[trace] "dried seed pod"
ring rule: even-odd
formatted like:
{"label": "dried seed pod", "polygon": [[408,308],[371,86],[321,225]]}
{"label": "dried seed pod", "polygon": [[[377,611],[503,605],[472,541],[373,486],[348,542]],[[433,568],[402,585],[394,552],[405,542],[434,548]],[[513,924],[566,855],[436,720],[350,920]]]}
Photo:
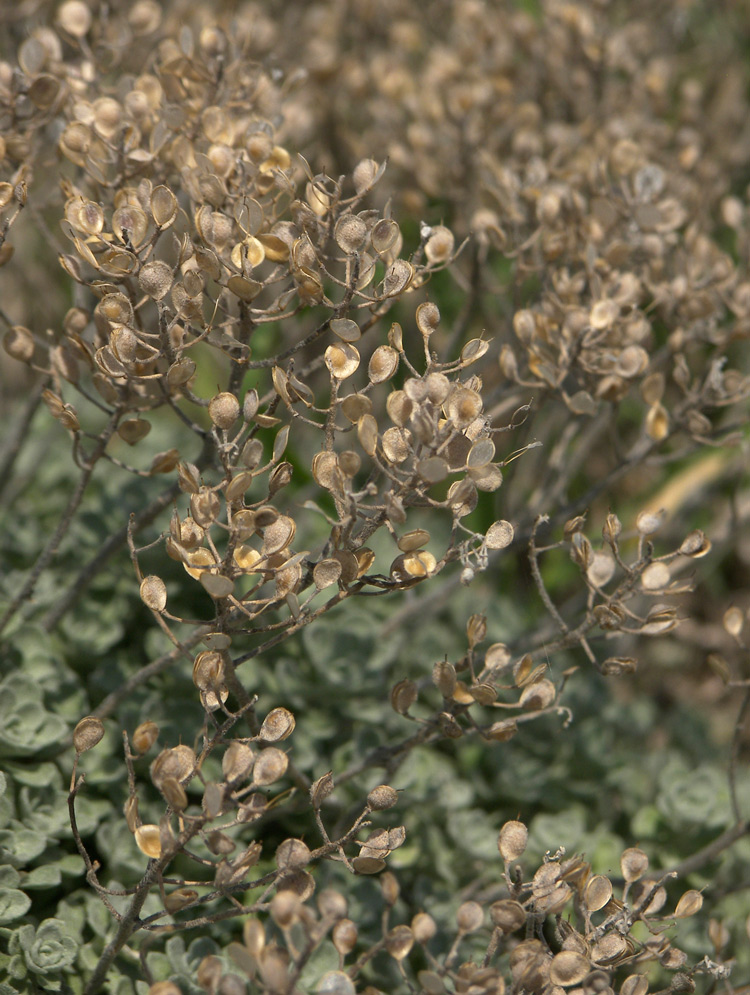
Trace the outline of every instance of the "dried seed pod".
{"label": "dried seed pod", "polygon": [[238,400],[232,393],[226,392],[221,392],[213,397],[209,403],[209,416],[214,424],[220,429],[227,430],[233,425],[240,415],[240,405]]}
{"label": "dried seed pod", "polygon": [[163,612],[166,606],[167,596],[166,586],[159,576],[151,575],[144,578],[140,585],[140,595],[141,599],[147,607],[156,612]]}
{"label": "dried seed pod", "polygon": [[380,383],[391,379],[397,370],[399,361],[399,353],[388,345],[381,345],[374,350],[368,365],[368,375],[371,383]]}
{"label": "dried seed pod", "polygon": [[456,670],[453,664],[447,661],[440,661],[433,666],[432,677],[434,683],[445,699],[451,699],[456,688],[457,679],[456,676]]}
{"label": "dried seed pod", "polygon": [[299,919],[301,904],[299,897],[290,890],[283,890],[276,893],[271,900],[269,911],[272,918],[281,929],[286,929]]}
{"label": "dried seed pod", "polygon": [[197,891],[191,888],[182,887],[176,889],[164,897],[164,906],[167,912],[173,914],[188,906],[193,904],[197,901],[199,896]]}
{"label": "dried seed pod", "polygon": [[131,738],[131,743],[137,754],[141,755],[147,752],[153,745],[158,737],[159,729],[158,725],[154,721],[147,720],[137,726]]}
{"label": "dried seed pod", "polygon": [[648,858],[644,851],[638,848],[628,848],[622,852],[620,864],[623,876],[626,882],[630,883],[641,878],[648,868],[649,864]]}
{"label": "dried seed pod", "polygon": [[455,241],[452,233],[447,227],[440,225],[432,227],[431,232],[425,244],[425,255],[429,263],[436,264],[447,262],[451,257],[454,249]]}
{"label": "dried seed pod", "polygon": [[385,810],[394,806],[398,800],[398,793],[395,789],[388,785],[383,784],[374,788],[368,793],[367,800],[368,807],[373,811]]}
{"label": "dried seed pod", "polygon": [[256,758],[253,770],[253,784],[260,786],[264,786],[272,784],[283,776],[288,766],[288,756],[282,751],[273,747],[262,749]]}
{"label": "dried seed pod", "polygon": [[514,536],[514,529],[511,523],[504,520],[498,520],[491,525],[485,536],[486,544],[489,549],[499,549],[506,548],[513,542]]}
{"label": "dried seed pod", "polygon": [[505,863],[509,863],[520,858],[525,851],[528,839],[528,829],[524,824],[518,821],[512,820],[504,824],[499,834],[497,843],[499,851]]}
{"label": "dried seed pod", "polygon": [[136,828],[135,833],[135,840],[138,847],[145,855],[152,859],[159,859],[162,853],[160,829],[158,825],[150,824],[146,824]]}
{"label": "dried seed pod", "polygon": [[579,984],[590,971],[590,962],[584,955],[573,950],[564,950],[554,956],[550,968],[550,979],[553,984],[559,985],[564,988]]}
{"label": "dried seed pod", "polygon": [[592,912],[596,912],[603,908],[610,900],[612,896],[612,885],[610,879],[603,875],[594,875],[587,883],[585,891],[585,900],[587,908]]}
{"label": "dried seed pod", "polygon": [[405,925],[398,925],[390,930],[386,937],[385,943],[386,949],[391,956],[399,962],[406,958],[411,950],[414,942],[414,938],[411,929]]}
{"label": "dried seed pod", "polygon": [[416,683],[409,679],[403,679],[394,686],[391,692],[391,704],[394,710],[399,714],[406,715],[411,707],[417,699],[418,691]]}
{"label": "dried seed pod", "polygon": [[159,790],[165,778],[173,777],[182,782],[192,775],[196,766],[196,756],[192,749],[185,745],[181,745],[170,749],[163,750],[152,763],[150,769],[150,775],[153,783]]}
{"label": "dried seed pod", "polygon": [[359,351],[353,346],[343,341],[338,345],[332,345],[327,348],[324,355],[325,362],[332,376],[339,381],[349,378],[357,369],[360,361]]}
{"label": "dried seed pod", "polygon": [[456,920],[458,931],[462,934],[472,933],[481,928],[484,922],[484,911],[482,907],[478,902],[472,901],[466,901],[461,904],[458,909],[456,915]]}
{"label": "dried seed pod", "polygon": [[323,802],[333,791],[335,786],[333,777],[331,772],[329,771],[313,783],[310,788],[310,796],[313,807],[317,810],[320,808]]}
{"label": "dried seed pod", "polygon": [[74,748],[77,754],[81,754],[93,748],[100,742],[104,735],[105,731],[104,725],[100,719],[94,716],[87,716],[79,721],[76,726],[73,733],[73,742]]}
{"label": "dried seed pod", "polygon": [[293,714],[283,707],[279,707],[273,709],[265,718],[258,734],[258,739],[268,742],[277,742],[285,739],[294,731],[295,725],[295,720]]}
{"label": "dried seed pod", "polygon": [[511,933],[525,926],[527,915],[526,910],[518,901],[510,899],[502,899],[494,903],[490,908],[490,914],[493,924],[504,933]]}
{"label": "dried seed pod", "polygon": [[310,851],[306,844],[301,840],[297,839],[287,839],[280,844],[275,853],[275,860],[278,868],[282,871],[287,871],[296,870],[305,866],[309,863],[311,855]]}
{"label": "dried seed pod", "polygon": [[685,892],[678,901],[674,914],[675,918],[687,918],[692,916],[699,912],[703,904],[703,898],[701,893],[694,888]]}

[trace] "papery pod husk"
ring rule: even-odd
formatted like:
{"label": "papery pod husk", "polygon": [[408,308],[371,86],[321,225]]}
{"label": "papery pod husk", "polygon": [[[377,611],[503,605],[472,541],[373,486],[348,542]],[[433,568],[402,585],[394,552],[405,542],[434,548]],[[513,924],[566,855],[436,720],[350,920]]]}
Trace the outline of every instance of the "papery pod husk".
{"label": "papery pod husk", "polygon": [[456,739],[463,737],[463,730],[453,715],[446,711],[444,711],[438,714],[438,725],[442,733],[449,738]]}
{"label": "papery pod husk", "polygon": [[390,393],[386,401],[386,410],[389,417],[393,424],[399,428],[404,428],[412,414],[414,406],[412,401],[403,390],[397,390]]}
{"label": "papery pod husk", "polygon": [[679,900],[675,909],[674,916],[677,918],[688,918],[699,912],[703,904],[703,898],[702,893],[694,889],[690,889],[683,894]]}
{"label": "papery pod husk", "polygon": [[337,952],[344,957],[348,955],[355,947],[358,935],[358,930],[356,924],[351,920],[347,918],[342,918],[337,922],[332,931],[332,941]]}
{"label": "papery pod husk", "polygon": [[161,782],[159,787],[165,799],[172,809],[177,812],[182,812],[186,809],[188,802],[186,793],[181,783],[175,777],[166,777]]}
{"label": "papery pod husk", "polygon": [[491,684],[487,682],[483,682],[470,686],[468,690],[472,698],[479,704],[487,707],[495,702],[497,698],[497,689]]}
{"label": "papery pod husk", "polygon": [[192,749],[184,744],[163,750],[152,763],[150,769],[151,780],[158,789],[165,777],[175,777],[178,781],[183,782],[194,772],[196,764],[196,756]]}
{"label": "papery pod husk", "polygon": [[203,809],[206,815],[210,819],[215,818],[222,813],[224,805],[224,789],[221,784],[210,782],[205,785],[202,803]]}
{"label": "papery pod husk", "polygon": [[275,883],[276,889],[280,892],[286,890],[293,892],[303,902],[310,898],[314,892],[316,887],[314,878],[308,871],[301,869],[296,869],[279,875]]}
{"label": "papery pod husk", "polygon": [[524,688],[519,701],[519,706],[528,711],[540,711],[550,706],[555,700],[557,693],[555,686],[549,680],[542,679]]}
{"label": "papery pod husk", "polygon": [[367,800],[368,807],[374,811],[379,811],[388,809],[394,806],[398,800],[398,791],[389,785],[383,784],[374,788],[368,793]]}
{"label": "papery pod husk", "polygon": [[619,995],[647,995],[648,991],[648,978],[642,974],[634,974],[625,979],[621,985]]}
{"label": "papery pod husk", "polygon": [[613,964],[629,954],[629,946],[626,938],[619,934],[614,933],[610,933],[594,943],[591,948],[591,958],[594,963],[602,965],[608,965]]}
{"label": "papery pod husk", "polygon": [[358,563],[357,572],[357,578],[362,577],[370,568],[374,562],[375,556],[374,552],[369,547],[361,547],[353,552]]}
{"label": "papery pod husk", "polygon": [[419,912],[413,918],[411,922],[411,928],[415,941],[421,945],[426,943],[436,935],[437,931],[437,924],[430,914],[423,912]]}
{"label": "papery pod husk", "polygon": [[[412,448],[411,443],[412,437],[411,432],[407,429],[396,427],[390,427],[383,433],[382,440],[382,446],[384,455],[390,463],[398,465],[406,461],[412,453]],[[439,462],[444,465],[444,460]]]}
{"label": "papery pod husk", "polygon": [[[350,318],[341,318],[339,319],[332,319],[329,324],[331,331],[342,341],[350,344],[358,341],[361,337],[361,330],[358,324]],[[349,395],[353,397],[362,397],[365,395]]]}
{"label": "papery pod husk", "polygon": [[456,913],[456,922],[459,932],[463,934],[474,932],[482,927],[484,923],[484,911],[482,905],[475,901],[470,900],[461,903]]}
{"label": "papery pod husk", "polygon": [[372,413],[372,402],[370,398],[363,394],[355,393],[346,396],[340,400],[340,406],[343,413],[348,420],[355,425],[363,415]]}
{"label": "papery pod husk", "polygon": [[369,455],[373,455],[376,451],[378,438],[378,427],[375,418],[369,414],[364,414],[359,420],[357,424],[358,437],[364,451]]}
{"label": "papery pod husk", "polygon": [[328,558],[318,562],[313,569],[313,579],[316,587],[320,590],[333,584],[337,583],[342,573],[342,566],[339,560],[332,558]]}

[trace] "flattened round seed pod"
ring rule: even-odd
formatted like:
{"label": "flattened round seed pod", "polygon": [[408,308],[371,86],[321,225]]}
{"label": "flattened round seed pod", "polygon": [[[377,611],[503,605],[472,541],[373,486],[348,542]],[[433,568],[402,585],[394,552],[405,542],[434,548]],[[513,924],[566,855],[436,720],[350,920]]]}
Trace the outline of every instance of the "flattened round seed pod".
{"label": "flattened round seed pod", "polygon": [[196,757],[192,749],[185,745],[180,745],[173,748],[163,750],[152,763],[150,769],[151,780],[158,789],[166,777],[175,777],[180,783],[192,774],[196,765]]}
{"label": "flattened round seed pod", "polygon": [[184,568],[189,575],[197,580],[209,569],[215,564],[213,554],[207,548],[201,547],[193,551],[189,551],[186,558],[186,562],[183,563]]}
{"label": "flattened round seed pod", "polygon": [[248,470],[239,473],[234,477],[226,488],[225,493],[227,500],[231,505],[240,502],[253,482],[254,476],[252,472]]}
{"label": "flattened round seed pod", "polygon": [[481,928],[484,922],[484,911],[481,905],[475,901],[466,901],[461,904],[458,909],[456,915],[456,921],[459,932],[463,934],[471,933]]}
{"label": "flattened round seed pod", "polygon": [[590,964],[587,958],[574,950],[564,950],[554,956],[550,968],[550,979],[553,984],[568,987],[580,983],[590,971]]}
{"label": "flattened round seed pod", "polygon": [[648,978],[644,975],[640,974],[632,975],[625,979],[620,988],[620,995],[647,995],[648,989]]}
{"label": "flattened round seed pod", "polygon": [[446,401],[445,408],[448,418],[459,428],[465,428],[473,422],[482,412],[482,400],[478,392],[467,387],[456,385]]}
{"label": "flattened round seed pod", "polygon": [[702,908],[703,902],[703,898],[701,893],[694,889],[690,889],[683,894],[679,900],[675,909],[674,916],[677,918],[687,918],[693,916]]}
{"label": "flattened round seed pod", "polygon": [[137,726],[131,738],[131,744],[134,750],[140,755],[146,753],[153,745],[158,737],[159,727],[155,722],[148,720]]}
{"label": "flattened round seed pod", "polygon": [[338,559],[332,558],[328,558],[318,562],[313,569],[313,579],[316,587],[320,590],[333,584],[337,583],[342,573],[342,564]]}
{"label": "flattened round seed pod", "polygon": [[591,958],[594,963],[602,965],[612,964],[628,952],[628,946],[626,940],[622,935],[611,933],[592,945],[591,950]]}
{"label": "flattened round seed pod", "polygon": [[123,421],[119,426],[117,430],[119,436],[128,444],[132,446],[148,435],[151,429],[151,423],[144,419],[140,418],[131,418]]}
{"label": "flattened round seed pod", "polygon": [[649,536],[654,534],[660,529],[664,522],[666,515],[664,511],[655,512],[643,511],[638,514],[636,521],[636,527],[639,533],[643,536]]}
{"label": "flattened round seed pod", "polygon": [[339,468],[344,475],[349,478],[353,478],[359,471],[361,467],[361,458],[359,454],[354,451],[348,450],[338,454],[338,462]]}
{"label": "flattened round seed pod", "polygon": [[639,880],[647,870],[649,865],[649,859],[645,852],[638,848],[627,848],[622,854],[620,862],[621,870],[624,878],[627,883]]}
{"label": "flattened round seed pod", "polygon": [[591,561],[587,570],[587,577],[590,583],[597,587],[602,587],[608,583],[612,578],[615,572],[616,566],[616,562],[611,553],[602,550],[594,552]]}
{"label": "flattened round seed pod", "polygon": [[222,759],[222,771],[224,778],[228,781],[239,782],[249,775],[255,761],[255,754],[249,745],[234,740],[225,752]]}
{"label": "flattened round seed pod", "polygon": [[504,933],[511,933],[525,926],[527,915],[525,909],[519,902],[511,899],[502,899],[494,903],[490,908],[490,914],[493,924]]}
{"label": "flattened round seed pod", "polygon": [[411,453],[411,433],[407,429],[396,427],[392,427],[383,432],[382,443],[383,452],[389,462],[395,464],[399,464],[405,461]]}
{"label": "flattened round seed pod", "polygon": [[486,438],[478,440],[471,448],[467,458],[467,466],[471,469],[479,469],[484,467],[491,462],[495,454],[495,447],[494,443],[491,439]]}
{"label": "flattened round seed pod", "polygon": [[332,319],[329,324],[331,331],[342,341],[350,344],[358,341],[361,336],[361,331],[356,322],[351,319],[345,318],[339,319]]}
{"label": "flattened round seed pod", "polygon": [[161,612],[165,609],[167,600],[167,591],[164,582],[157,575],[149,575],[143,579],[140,585],[140,598],[152,611]]}
{"label": "flattened round seed pod", "polygon": [[549,680],[543,679],[537,681],[524,689],[519,700],[520,707],[527,711],[538,711],[548,707],[555,700],[556,694],[555,686]]}
{"label": "flattened round seed pod", "polygon": [[433,554],[426,550],[419,550],[403,554],[402,560],[403,568],[410,577],[421,578],[432,575],[437,567],[437,561]]}
{"label": "flattened round seed pod", "polygon": [[263,289],[263,284],[237,274],[230,277],[227,281],[227,289],[242,301],[247,303],[253,301]]}
{"label": "flattened round seed pod", "polygon": [[497,690],[493,685],[483,682],[472,686],[468,689],[471,697],[481,705],[487,706],[492,704],[497,698]]}
{"label": "flattened round seed pod", "polygon": [[456,432],[452,434],[447,444],[442,450],[442,454],[447,461],[451,470],[454,471],[461,469],[466,465],[467,458],[472,446],[471,440],[463,433]]}
{"label": "flattened round seed pod", "polygon": [[325,362],[332,376],[340,381],[349,377],[357,370],[360,360],[359,353],[355,347],[343,341],[338,345],[332,345],[327,348],[324,355]]}
{"label": "flattened round seed pod", "polygon": [[311,464],[311,470],[314,480],[322,487],[328,490],[338,490],[340,487],[340,480],[338,470],[338,459],[335,453],[327,451],[316,453]]}
{"label": "flattened round seed pod", "polygon": [[660,403],[656,403],[648,410],[645,421],[645,427],[646,433],[653,441],[662,441],[669,435],[669,414],[665,407]]}
{"label": "flattened round seed pod", "polygon": [[92,716],[87,716],[79,721],[76,726],[73,733],[73,743],[76,753],[81,754],[93,748],[100,742],[104,735],[105,730],[102,722],[99,718]]}
{"label": "flattened round seed pod", "polygon": [[188,803],[186,794],[183,787],[177,779],[173,777],[167,777],[161,782],[160,789],[165,799],[172,809],[177,812],[184,811]]}
{"label": "flattened round seed pod", "polygon": [[172,270],[168,264],[160,260],[155,260],[145,264],[139,274],[139,284],[143,292],[148,296],[156,300],[162,300],[170,290],[173,280]]}
{"label": "flattened round seed pod", "polygon": [[388,952],[394,959],[400,962],[408,955],[412,948],[414,943],[414,938],[411,929],[405,925],[399,925],[392,928],[387,934],[385,945]]}
{"label": "flattened round seed pod", "polygon": [[641,576],[641,584],[644,590],[653,591],[664,589],[669,584],[671,577],[670,571],[668,565],[663,562],[656,562],[648,565],[643,572]]}
{"label": "flattened round seed pod", "polygon": [[694,530],[685,537],[678,551],[683,555],[698,558],[707,555],[711,548],[711,543],[701,530]]}
{"label": "flattened round seed pod", "polygon": [[359,562],[355,554],[348,550],[337,550],[332,553],[332,558],[336,559],[341,565],[341,574],[340,579],[342,583],[347,584],[353,583],[356,579],[359,573]]}
{"label": "flattened round seed pod", "polygon": [[191,358],[184,357],[171,365],[167,371],[166,377],[169,387],[177,387],[185,385],[191,380],[195,373],[196,369],[196,364]]}
{"label": "flattened round seed pod", "polygon": [[278,847],[275,854],[275,860],[278,868],[283,871],[290,871],[299,869],[305,866],[309,863],[311,855],[309,847],[300,839],[289,838],[283,841]]}
{"label": "flattened round seed pod", "polygon": [[528,840],[528,828],[521,822],[514,819],[505,823],[501,829],[498,838],[497,845],[501,856],[506,863],[519,859],[525,851]]}
{"label": "flattened round seed pod", "polygon": [[384,297],[391,297],[399,295],[407,288],[414,278],[414,269],[412,265],[405,260],[398,258],[387,269],[382,283]]}
{"label": "flattened round seed pod", "polygon": [[368,375],[371,383],[380,383],[391,379],[398,367],[399,359],[399,354],[390,345],[381,345],[374,350],[368,365]]}
{"label": "flattened round seed pod", "polygon": [[382,218],[376,222],[371,231],[371,244],[374,251],[380,255],[384,254],[394,247],[399,239],[401,233],[398,225],[393,219],[387,218]]}
{"label": "flattened round seed pod", "polygon": [[295,719],[292,713],[285,708],[278,707],[271,710],[265,718],[259,731],[258,735],[259,739],[269,742],[275,742],[284,740],[294,731],[295,725]]}
{"label": "flattened round seed pod", "polygon": [[287,547],[293,541],[296,531],[296,524],[293,519],[283,515],[279,515],[274,522],[267,526],[263,532],[263,542],[262,553],[266,556],[279,552]]}
{"label": "flattened round seed pod", "polygon": [[485,537],[488,549],[500,549],[505,548],[511,544],[514,538],[514,528],[510,522],[503,520],[498,520],[488,529]]}
{"label": "flattened round seed pod", "polygon": [[[316,992],[320,995],[355,995],[356,990],[353,983],[347,974],[343,971],[329,971],[322,976],[316,987]],[[334,935],[334,944],[339,951],[339,949]]]}
{"label": "flattened round seed pod", "polygon": [[403,552],[407,553],[418,549],[425,545],[430,539],[430,533],[423,529],[418,529],[407,532],[398,539],[397,544],[398,548]]}
{"label": "flattened round seed pod", "polygon": [[424,481],[430,484],[438,483],[443,480],[448,476],[449,470],[448,464],[442,457],[436,456],[432,456],[418,460],[416,469],[419,475]]}
{"label": "flattened round seed pod", "polygon": [[212,573],[208,571],[204,571],[199,577],[199,581],[206,591],[212,598],[217,599],[228,597],[234,591],[234,582],[231,578],[221,574]]}
{"label": "flattened round seed pod", "polygon": [[240,413],[240,405],[238,400],[231,392],[221,392],[212,397],[209,403],[208,412],[212,422],[220,429],[229,429],[239,417]]}
{"label": "flattened round seed pod", "polygon": [[391,421],[398,427],[404,427],[408,421],[413,411],[413,402],[403,390],[397,390],[390,393],[386,402],[386,410]]}
{"label": "flattened round seed pod", "polygon": [[612,896],[613,891],[611,881],[605,876],[600,874],[594,876],[588,881],[585,891],[585,900],[588,911],[595,912],[603,908],[608,903]]}
{"label": "flattened round seed pod", "polygon": [[256,759],[253,770],[253,783],[262,786],[270,785],[281,778],[284,774],[288,766],[288,757],[284,752],[274,747],[268,747],[261,750]]}
{"label": "flattened round seed pod", "polygon": [[395,789],[388,785],[383,784],[375,787],[368,794],[367,799],[367,803],[370,809],[374,811],[386,810],[394,806],[398,800],[398,793]]}
{"label": "flattened round seed pod", "polygon": [[340,216],[334,228],[334,238],[339,246],[345,253],[350,254],[355,252],[362,247],[367,236],[367,225],[363,220],[355,215],[348,214]]}
{"label": "flattened round seed pod", "polygon": [[357,423],[358,436],[361,446],[368,455],[373,455],[377,449],[378,431],[378,427],[375,418],[370,414],[364,414]]}
{"label": "flattened round seed pod", "polygon": [[440,225],[432,227],[431,233],[425,245],[425,256],[431,264],[435,264],[447,261],[451,256],[453,252],[455,241],[453,234],[447,227]]}
{"label": "flattened round seed pod", "polygon": [[365,395],[357,393],[348,395],[342,399],[340,403],[341,409],[347,419],[353,423],[357,423],[362,416],[368,414],[372,411],[372,401]]}
{"label": "flattened round seed pod", "polygon": [[33,359],[35,348],[33,335],[30,330],[18,324],[5,333],[3,340],[3,344],[6,352],[15,359],[28,363]]}
{"label": "flattened round seed pod", "polygon": [[391,704],[394,710],[399,714],[405,715],[416,701],[418,694],[418,689],[416,683],[409,679],[403,679],[394,686],[391,692]]}
{"label": "flattened round seed pod", "polygon": [[161,855],[162,849],[160,831],[159,826],[154,824],[146,824],[136,828],[134,835],[137,847],[147,856],[152,859],[158,859]]}
{"label": "flattened round seed pod", "polygon": [[115,235],[125,244],[129,244],[137,248],[141,245],[148,231],[148,220],[144,211],[134,206],[118,207],[112,214],[112,228]]}
{"label": "flattened round seed pod", "polygon": [[517,732],[517,722],[513,719],[506,719],[494,723],[486,730],[485,735],[489,740],[500,742],[505,742],[511,739]]}
{"label": "flattened round seed pod", "polygon": [[424,302],[417,307],[416,312],[416,323],[419,330],[422,335],[427,338],[435,332],[439,325],[440,319],[440,313],[438,308],[433,302]]}
{"label": "flattened round seed pod", "polygon": [[176,197],[172,191],[167,187],[163,185],[158,185],[152,190],[150,198],[150,204],[151,212],[155,225],[160,229],[169,227],[173,222],[176,215],[178,206]]}
{"label": "flattened round seed pod", "polygon": [[461,350],[460,358],[462,366],[468,366],[479,360],[487,351],[489,347],[489,341],[482,339],[471,339]]}
{"label": "flattened round seed pod", "polygon": [[472,512],[476,507],[478,500],[478,496],[476,487],[473,482],[465,478],[465,479],[454,482],[449,489],[447,497],[448,502],[453,512],[456,517],[464,517]]}

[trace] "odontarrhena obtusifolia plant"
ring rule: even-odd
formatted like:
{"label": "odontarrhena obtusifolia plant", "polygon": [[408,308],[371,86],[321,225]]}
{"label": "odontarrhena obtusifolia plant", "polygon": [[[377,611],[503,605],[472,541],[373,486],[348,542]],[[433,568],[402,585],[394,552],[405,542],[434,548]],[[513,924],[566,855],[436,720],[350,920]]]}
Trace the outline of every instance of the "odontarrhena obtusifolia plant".
{"label": "odontarrhena obtusifolia plant", "polygon": [[[114,691],[75,728],[69,818],[89,883],[113,917],[112,935],[82,985],[87,994],[103,990],[117,956],[138,958],[143,992],[177,995],[178,981],[156,977],[150,959],[159,939],[213,929],[225,947],[204,957],[184,985],[221,993],[376,992],[594,994],[693,991],[696,976],[727,977],[723,963],[692,958],[670,941],[668,925],[701,911],[701,891],[667,894],[674,871],[652,871],[642,848],[624,848],[618,872],[596,874],[586,857],[554,849],[526,861],[528,829],[519,816],[500,828],[498,867],[457,899],[449,925],[425,909],[404,919],[399,882],[388,857],[407,842],[410,816],[395,775],[411,752],[471,740],[488,748],[511,740],[525,723],[571,719],[564,691],[575,667],[553,678],[548,656],[576,649],[584,663],[606,677],[633,673],[633,637],[668,632],[678,623],[673,597],[691,590],[684,568],[710,551],[709,538],[694,528],[664,551],[655,545],[664,515],[646,509],[623,526],[613,509],[590,529],[586,509],[605,488],[679,444],[714,445],[736,427],[715,414],[747,398],[748,381],[719,354],[702,363],[708,343],[724,351],[731,343],[721,324],[728,308],[746,312],[747,287],[697,224],[678,242],[686,214],[669,185],[692,205],[697,191],[624,135],[607,150],[579,146],[583,126],[546,132],[540,109],[528,99],[483,136],[464,130],[461,147],[477,182],[468,195],[469,227],[454,192],[444,200],[458,223],[414,223],[385,200],[388,104],[366,116],[374,145],[346,171],[329,175],[298,154],[292,122],[310,98],[247,57],[241,42],[217,27],[163,33],[148,52],[117,43],[159,31],[159,5],[139,2],[125,20],[98,24],[85,3],[69,0],[56,13],[56,30],[40,28],[20,46],[17,72],[6,74],[9,161],[20,164],[0,186],[2,244],[33,199],[32,166],[43,176],[51,136],[59,155],[61,266],[75,287],[75,304],[49,336],[16,324],[5,336],[6,351],[45,377],[42,398],[69,435],[80,480],[57,530],[0,620],[1,629],[23,611],[97,471],[168,480],[163,492],[134,508],[92,566],[126,542],[142,600],[172,648]],[[348,601],[404,594],[452,575],[464,584],[520,549],[548,622],[510,644],[488,641],[485,615],[468,617],[464,650],[453,660],[423,660],[422,678],[402,677],[382,693],[400,732],[361,756],[314,770],[294,756],[295,728],[306,716],[256,696],[249,664],[273,667],[273,649]],[[123,731],[123,821],[145,862],[142,878],[124,888],[106,881],[77,821],[86,786],[78,763],[103,737],[105,720],[137,689],[169,669],[191,675],[201,717],[189,742],[166,742],[154,717]],[[428,59],[417,108],[433,125],[427,145],[408,124],[423,196],[456,167],[433,148],[467,117],[477,126],[485,98],[476,78],[439,110],[434,81],[459,70],[451,59],[440,70]],[[447,321],[429,282],[434,275],[476,307],[484,295],[515,300],[506,342],[473,330],[472,308]],[[336,862],[352,882],[379,875],[379,924],[360,929],[354,914],[361,895],[318,883],[322,868]],[[595,22],[555,4],[544,30],[593,61]],[[578,595],[558,605],[542,562],[562,550],[574,565]],[[93,568],[87,563],[44,620],[51,630],[85,589]],[[680,319],[667,345],[651,350],[649,310]],[[607,432],[612,441],[600,461],[601,484],[585,464],[592,446]],[[522,44],[543,43],[517,15],[505,26]],[[514,262],[507,286],[487,262],[497,250]],[[535,300],[522,297],[524,280],[545,274]],[[362,789],[358,806],[336,801],[345,785]],[[475,19],[479,4],[456,5],[456,20]],[[174,444],[156,453],[147,449],[151,431]],[[218,928],[231,918],[243,920],[231,942]],[[497,492],[492,517],[474,514]],[[554,143],[557,167],[539,158]],[[535,410],[549,414],[534,438]],[[320,138],[320,158],[336,161]]]}

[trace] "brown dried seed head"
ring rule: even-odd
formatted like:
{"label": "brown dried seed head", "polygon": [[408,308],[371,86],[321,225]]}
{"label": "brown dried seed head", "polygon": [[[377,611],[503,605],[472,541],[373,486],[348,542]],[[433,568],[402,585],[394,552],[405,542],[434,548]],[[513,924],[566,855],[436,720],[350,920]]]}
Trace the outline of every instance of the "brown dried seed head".
{"label": "brown dried seed head", "polygon": [[265,718],[258,734],[258,738],[267,742],[276,742],[286,739],[294,731],[295,725],[295,719],[292,713],[283,707],[278,707],[269,712]]}
{"label": "brown dried seed head", "polygon": [[154,824],[146,824],[135,829],[135,840],[138,847],[145,855],[152,859],[158,859],[162,854],[161,836],[159,826]]}
{"label": "brown dried seed head", "polygon": [[578,984],[586,977],[590,970],[590,964],[587,958],[580,953],[573,950],[564,950],[554,956],[550,968],[550,979],[553,984],[567,987]]}
{"label": "brown dried seed head", "polygon": [[676,918],[687,918],[692,916],[699,912],[703,904],[703,898],[701,893],[696,890],[692,889],[685,892],[678,901],[674,914]]}
{"label": "brown dried seed head", "polygon": [[391,692],[391,704],[394,710],[399,714],[406,715],[411,707],[417,699],[418,691],[416,683],[409,679],[403,679],[394,686]]}
{"label": "brown dried seed head", "polygon": [[282,751],[273,747],[269,747],[262,750],[257,757],[253,770],[253,783],[262,786],[270,785],[281,778],[284,774],[288,766],[288,756]]}
{"label": "brown dried seed head", "polygon": [[399,925],[390,930],[386,938],[386,949],[391,956],[398,961],[402,961],[409,953],[414,943],[414,938],[411,929],[405,925]]}
{"label": "brown dried seed head", "polygon": [[419,912],[413,918],[411,924],[411,928],[415,941],[420,944],[425,944],[437,934],[437,925],[433,917],[424,912]]}
{"label": "brown dried seed head", "polygon": [[140,596],[142,600],[152,611],[161,612],[166,608],[167,592],[165,584],[158,576],[150,575],[143,579],[140,586]]}
{"label": "brown dried seed head", "polygon": [[105,729],[101,720],[93,716],[87,716],[78,722],[73,733],[73,742],[74,748],[77,754],[83,753],[93,748],[100,742],[104,735]]}

